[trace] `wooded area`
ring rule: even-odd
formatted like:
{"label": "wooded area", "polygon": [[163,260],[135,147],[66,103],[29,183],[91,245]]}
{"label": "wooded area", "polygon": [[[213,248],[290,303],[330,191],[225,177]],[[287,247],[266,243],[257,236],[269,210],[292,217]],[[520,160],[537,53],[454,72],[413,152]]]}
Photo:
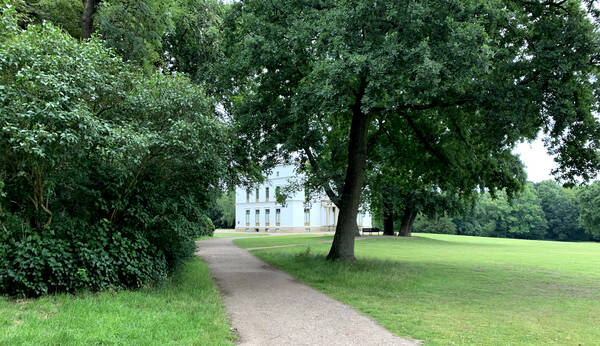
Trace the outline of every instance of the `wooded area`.
{"label": "wooded area", "polygon": [[547,240],[572,241],[581,241],[600,240],[599,224],[597,216],[600,212],[600,182],[595,182],[591,185],[574,188],[565,188],[552,181],[546,181],[535,184],[529,183],[525,186],[524,191],[511,201],[503,191],[493,198],[488,193],[484,193],[471,205],[467,206],[461,211],[454,214],[421,214],[416,219],[413,230],[417,232],[453,234],[479,236]]}
{"label": "wooded area", "polygon": [[139,286],[162,279],[194,251],[194,239],[215,229],[209,217],[225,226],[231,219],[230,197],[223,197],[236,185],[250,186],[264,179],[262,174],[281,162],[294,163],[306,177],[304,186],[310,194],[326,193],[341,212],[328,260],[353,260],[358,205],[370,205],[381,212],[388,235],[395,221],[402,235],[409,236],[414,222],[417,230],[454,229],[456,233],[561,240],[590,240],[599,235],[597,185],[570,191],[551,184],[528,185],[522,163],[512,151],[517,143],[543,135],[547,150],[557,158],[556,177],[568,185],[590,182],[600,169],[600,123],[598,119],[600,88],[600,38],[594,1],[566,1],[476,0],[376,2],[358,0],[244,1],[226,4],[216,0],[0,0],[2,10],[0,37],[0,291],[13,295],[39,295],[52,292]]}

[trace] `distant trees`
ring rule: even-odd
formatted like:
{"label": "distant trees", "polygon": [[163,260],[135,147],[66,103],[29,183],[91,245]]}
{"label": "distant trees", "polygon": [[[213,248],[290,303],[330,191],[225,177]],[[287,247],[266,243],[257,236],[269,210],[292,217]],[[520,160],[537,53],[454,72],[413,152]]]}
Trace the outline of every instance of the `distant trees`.
{"label": "distant trees", "polygon": [[466,235],[497,237],[573,241],[600,240],[598,224],[600,211],[600,182],[596,182],[590,185],[573,188],[565,188],[553,181],[548,180],[536,184],[528,183],[522,193],[510,201],[504,192],[499,192],[493,197],[486,191],[472,206],[459,216],[428,216],[421,214],[415,222],[415,231],[420,232],[459,234]]}
{"label": "distant trees", "polygon": [[[579,220],[581,201],[581,197],[578,197],[578,192],[587,191],[593,188],[594,184],[590,186],[584,186],[573,189],[565,188],[553,181],[548,180],[535,184],[535,188],[548,225],[548,228],[544,239],[563,240],[585,240],[589,239],[589,234],[582,228],[582,224]],[[597,206],[596,210],[600,211]]]}
{"label": "distant trees", "polygon": [[235,191],[229,191],[221,194],[216,200],[216,201],[210,210],[208,215],[216,228],[235,228]]}
{"label": "distant trees", "polygon": [[579,189],[576,194],[579,208],[579,218],[578,218],[580,225],[584,228],[586,232],[600,239],[600,182],[596,181],[591,185],[587,187]]}

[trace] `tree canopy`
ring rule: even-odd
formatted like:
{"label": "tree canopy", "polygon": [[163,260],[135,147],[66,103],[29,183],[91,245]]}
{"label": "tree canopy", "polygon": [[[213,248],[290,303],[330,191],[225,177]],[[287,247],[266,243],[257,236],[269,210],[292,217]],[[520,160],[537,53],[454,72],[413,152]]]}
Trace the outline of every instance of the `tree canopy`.
{"label": "tree canopy", "polygon": [[[371,136],[386,138],[389,147],[396,147],[402,171],[428,175],[438,188],[470,193],[477,188],[494,191],[507,187],[509,195],[523,186],[521,162],[510,152],[517,141],[535,138],[540,131],[546,134],[548,150],[557,156],[557,176],[567,181],[594,176],[599,166],[599,124],[592,114],[598,107],[598,31],[579,2],[480,1],[368,2],[353,0],[298,1],[279,3],[256,0],[236,2],[225,21],[226,63],[222,80],[229,91],[227,106],[250,154],[267,164],[277,158],[295,153],[312,164],[312,172],[317,172],[323,189],[332,189],[342,205],[338,225],[329,258],[353,259],[353,230],[368,161],[375,158],[369,150]],[[343,165],[321,165],[337,152],[347,154]],[[343,169],[343,185],[330,183],[322,177],[339,175]]]}

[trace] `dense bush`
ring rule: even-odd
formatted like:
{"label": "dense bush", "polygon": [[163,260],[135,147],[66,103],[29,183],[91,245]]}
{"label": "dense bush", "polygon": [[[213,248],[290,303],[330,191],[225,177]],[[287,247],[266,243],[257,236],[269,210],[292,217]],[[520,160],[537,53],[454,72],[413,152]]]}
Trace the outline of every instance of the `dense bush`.
{"label": "dense bush", "polygon": [[0,291],[13,295],[32,296],[62,291],[73,291],[79,289],[90,289],[94,290],[139,287],[144,284],[162,279],[167,275],[166,263],[161,252],[140,233],[116,230],[106,221],[92,227],[86,223],[65,221],[54,228],[41,233],[29,232],[22,234],[14,232],[4,240],[2,246],[4,254],[0,263]]}
{"label": "dense bush", "polygon": [[212,234],[214,227],[204,214],[217,196],[225,165],[224,143],[228,136],[214,111],[214,103],[202,90],[182,75],[143,71],[121,60],[98,41],[80,42],[50,24],[30,25],[24,30],[19,29],[13,9],[5,8],[2,13],[0,31],[0,179],[4,186],[0,190],[0,292],[18,295],[37,295],[49,292],[128,287],[135,287],[161,279],[183,259],[193,254],[195,238],[203,234]]}

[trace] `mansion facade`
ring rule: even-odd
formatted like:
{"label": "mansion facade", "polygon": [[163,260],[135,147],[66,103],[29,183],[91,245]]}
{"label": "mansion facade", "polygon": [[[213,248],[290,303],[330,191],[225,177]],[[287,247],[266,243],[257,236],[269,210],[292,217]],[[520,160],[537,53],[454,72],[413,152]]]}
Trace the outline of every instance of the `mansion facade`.
{"label": "mansion facade", "polygon": [[[335,231],[339,210],[327,197],[322,196],[316,199],[306,200],[305,194],[303,190],[298,191],[289,196],[283,205],[276,202],[276,191],[290,184],[292,180],[299,178],[293,165],[281,165],[274,168],[263,184],[251,189],[236,187],[236,206],[235,227],[236,231],[257,232],[312,232]],[[366,227],[371,227],[371,217],[368,212],[359,210],[357,218],[357,224],[359,228]]]}

